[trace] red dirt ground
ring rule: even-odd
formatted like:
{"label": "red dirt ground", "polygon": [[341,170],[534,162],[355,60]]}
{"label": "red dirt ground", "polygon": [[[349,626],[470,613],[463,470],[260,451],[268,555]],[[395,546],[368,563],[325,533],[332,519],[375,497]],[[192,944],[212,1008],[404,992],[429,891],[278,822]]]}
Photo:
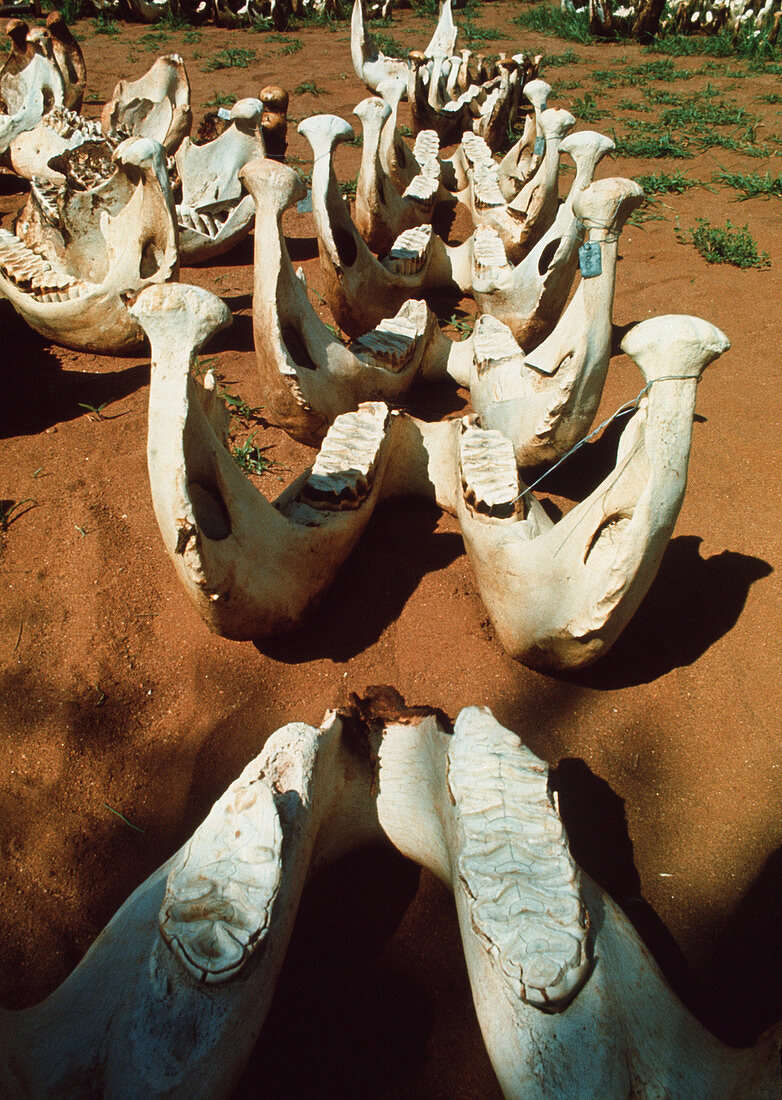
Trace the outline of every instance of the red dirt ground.
{"label": "red dirt ground", "polygon": [[[291,719],[318,723],[325,710],[373,683],[392,683],[409,700],[455,712],[466,704],[484,704],[551,763],[575,856],[627,911],[675,988],[699,1017],[729,1041],[748,1042],[782,1015],[780,991],[780,549],[778,447],[782,245],[779,199],[734,202],[736,192],[715,185],[664,198],[659,219],[628,227],[622,239],[614,317],[620,326],[660,313],[685,312],[706,317],[728,333],[734,348],[709,369],[699,392],[687,498],[657,579],[634,620],[606,658],[578,674],[550,678],[517,665],[499,648],[477,594],[455,521],[406,502],[381,509],[320,609],[296,636],[252,645],[213,637],[188,603],[162,547],[150,502],[145,457],[149,365],[145,353],[121,360],[80,354],[44,343],[3,303],[1,498],[35,502],[2,536],[0,551],[0,792],[2,1004],[32,1005],[60,983],[129,892],[180,845],[271,732]],[[413,1099],[499,1097],[473,1012],[451,899],[439,883],[392,852],[373,850],[346,860],[308,887],[270,1017],[237,1094]],[[188,63],[196,125],[216,91],[255,95],[264,84],[313,81],[325,91],[291,95],[292,116],[328,111],[347,117],[365,92],[351,70],[348,27],[297,30],[286,38],[206,27],[193,33],[123,25],[118,36],[100,35],[84,20],[76,25],[88,62],[89,113],[96,116],[119,76],[138,76],[158,53],[177,50]],[[252,241],[215,266],[183,269],[182,279],[211,288],[230,303],[236,322],[208,351],[231,390],[259,406],[251,331]],[[758,116],[757,139],[778,151],[779,108],[759,99],[780,87],[777,75],[748,75],[744,62],[718,61],[710,71],[697,56],[676,61],[677,70],[700,72],[678,90],[712,87]],[[748,225],[772,261],[767,271],[710,265],[674,235],[676,218],[686,231],[698,216]],[[563,107],[591,88],[609,111],[636,89],[599,89],[587,74],[651,59],[636,46],[576,46],[577,63],[543,71],[549,79],[585,82],[555,102]],[[715,148],[687,162],[609,161],[601,175],[675,170],[708,183],[719,167],[780,174],[780,156],[761,161]],[[570,45],[519,31],[509,22],[518,5],[486,4],[475,21],[508,34],[488,49],[560,53]],[[287,469],[260,482],[268,495],[312,461],[312,452],[262,428],[258,437]],[[313,289],[320,289],[312,216],[292,214],[285,226]],[[555,487],[564,498],[585,491],[606,458],[613,437],[594,446]],[[618,356],[612,364],[601,412],[606,415],[641,388],[635,366]],[[206,74],[205,60],[229,44],[257,49],[255,64]],[[410,47],[427,41],[431,25],[407,12],[387,31]],[[336,160],[341,179],[354,178],[360,151],[342,147]],[[429,401],[428,414],[456,413],[465,403],[447,394]],[[5,225],[24,197],[5,184],[0,198]],[[289,150],[306,167],[309,148],[292,126]],[[282,53],[291,36],[304,42],[298,53]],[[105,404],[103,421],[83,408]],[[454,227],[455,240],[468,232],[463,218]],[[133,831],[109,807],[145,831]]]}

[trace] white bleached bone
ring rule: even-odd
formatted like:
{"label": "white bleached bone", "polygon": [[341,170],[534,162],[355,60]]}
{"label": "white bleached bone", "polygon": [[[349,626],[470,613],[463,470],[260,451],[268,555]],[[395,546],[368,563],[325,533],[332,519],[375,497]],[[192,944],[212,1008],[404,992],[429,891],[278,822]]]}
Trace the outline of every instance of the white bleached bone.
{"label": "white bleached bone", "polygon": [[0,1013],[0,1089],[9,1100],[38,1100],[63,1094],[220,1100],[231,1095],[267,1017],[307,876],[369,840],[384,840],[437,875],[453,891],[473,997],[486,1047],[506,1100],[538,1100],[585,1095],[614,1100],[655,1097],[771,1100],[779,1093],[779,1027],[748,1050],[730,1049],[707,1032],[676,999],[626,916],[573,861],[545,764],[483,707],[464,707],[449,732],[445,718],[428,707],[409,707],[388,687],[325,717],[319,728],[294,721],[275,731],[180,851],[136,889],[65,982],[39,1006]]}
{"label": "white bleached bone", "polygon": [[[485,426],[503,431],[513,441],[519,465],[530,466],[559,458],[586,434],[599,405],[610,356],[612,329],[612,311],[619,234],[628,216],[643,200],[643,190],[631,180],[609,179],[596,181],[573,197],[573,213],[587,227],[589,240],[599,245],[602,268],[600,275],[583,279],[549,337],[528,354],[519,349],[515,357],[508,352],[510,341],[503,336],[503,354],[495,357],[490,342],[484,342],[484,351],[475,357],[470,376],[471,403]],[[476,327],[492,338],[498,333],[510,333],[500,321],[484,316]]]}
{"label": "white bleached bone", "polygon": [[[381,264],[368,248],[357,229],[341,196],[333,165],[333,151],[337,144],[353,136],[350,125],[334,115],[317,115],[302,122],[298,128],[313,148],[312,200],[326,300],[340,327],[352,336],[361,335],[383,319],[393,314],[412,296],[439,289],[469,293],[472,240],[452,248],[444,244],[437,234],[431,233],[428,246],[419,262],[405,265],[411,273],[398,273],[392,264]],[[421,235],[420,228],[404,232]]]}
{"label": "white bleached bone", "polygon": [[54,10],[46,18],[46,28],[49,34],[54,58],[64,83],[64,106],[78,113],[81,109],[86,86],[86,66],[81,48],[61,14]]}
{"label": "white bleached bone", "polygon": [[422,300],[407,299],[394,316],[385,318],[349,348],[323,323],[311,305],[304,284],[295,275],[281,226],[282,213],[307,191],[301,179],[292,169],[274,162],[254,160],[243,169],[241,177],[253,197],[256,209],[253,314],[256,359],[265,397],[266,417],[302,442],[317,445],[336,416],[356,408],[363,400],[401,401],[416,379],[442,378],[444,349],[434,316]]}
{"label": "white bleached bone", "polygon": [[545,1100],[585,1096],[611,1100],[706,1097],[727,1100],[748,1096],[771,1100],[779,1090],[779,1027],[748,1050],[730,1049],[703,1028],[675,997],[626,916],[573,861],[548,779],[548,767],[481,706],[462,709],[450,734],[439,716],[404,712],[396,722],[386,708],[378,747],[377,810],[381,828],[400,851],[436,874],[454,894],[474,1003],[488,1053],[506,1100]]}
{"label": "white bleached bone", "polygon": [[608,650],[633,614],[655,576],[681,505],[685,491],[697,381],[704,368],[730,345],[724,335],[712,325],[693,317],[667,316],[643,322],[628,332],[622,347],[638,363],[647,385],[639,410],[622,433],[615,468],[593,492],[554,525],[536,498],[526,493],[524,517],[514,524],[498,524],[477,511],[464,494],[457,498],[457,512],[479,590],[501,643],[512,656],[535,668],[560,669],[589,664]]}
{"label": "white bleached bone", "polygon": [[110,100],[105,104],[101,116],[101,123],[104,133],[108,134],[123,127],[134,136],[151,138],[161,143],[169,155],[173,154],[192,127],[192,114],[190,108],[190,87],[183,60],[178,54],[160,56],[143,76],[134,81],[124,80],[119,81]]}
{"label": "white bleached bone", "polygon": [[[173,202],[161,145],[148,139],[126,139],[113,154],[114,169],[110,177],[87,189],[67,181],[48,206],[56,205],[57,223],[48,219],[43,209],[18,227],[25,239],[0,230],[0,292],[35,330],[55,342],[78,350],[120,354],[135,350],[143,340],[142,331],[128,311],[124,297],[150,284],[176,278],[178,271],[177,237]],[[63,160],[77,159],[87,146],[80,146],[64,155]]]}
{"label": "white bleached bone", "polygon": [[239,172],[250,159],[266,156],[261,127],[264,105],[259,99],[245,98],[234,104],[230,111],[231,122],[227,129],[211,142],[198,146],[185,136],[176,154],[176,166],[182,187],[181,200],[177,208],[180,256],[181,262],[196,263],[222,255],[246,237],[250,232],[254,215],[254,203],[239,179]]}
{"label": "white bleached bone", "polygon": [[552,224],[519,264],[514,267],[508,260],[499,233],[490,226],[484,226],[474,237],[472,284],[474,297],[481,313],[491,314],[508,326],[521,347],[531,350],[549,335],[561,314],[574,279],[578,261],[578,249],[584,239],[585,229],[573,212],[574,199],[593,181],[595,168],[601,159],[615,148],[613,141],[595,132],[582,131],[564,138],[559,149],[571,156],[576,166],[576,172],[566,200],[560,207]]}
{"label": "white bleached bone", "polygon": [[19,72],[5,71],[0,76],[0,95],[3,111],[0,115],[0,154],[6,152],[17,137],[36,126],[47,111],[53,107],[62,105],[65,97],[64,85],[58,68],[40,53],[33,53],[26,65]]}
{"label": "white bleached bone", "polygon": [[84,1095],[179,1100],[227,1098],[232,1094],[268,1013],[310,867],[327,862],[378,833],[369,815],[370,765],[348,749],[342,717],[329,712],[319,728],[293,721],[274,732],[181,850],[134,891],[65,982],[39,1006],[16,1012],[0,1011],[0,1093],[9,1100]]}
{"label": "white bleached bone", "polygon": [[355,73],[359,80],[363,82],[370,91],[377,92],[381,83],[387,79],[400,78],[406,82],[409,66],[406,60],[387,57],[379,50],[373,38],[365,26],[362,0],[354,0],[351,18],[351,55]]}
{"label": "white bleached bone", "polygon": [[[60,184],[64,182],[64,175],[50,164],[51,160],[87,141],[101,141],[104,136],[98,123],[87,119],[64,106],[55,106],[45,114],[33,128],[22,133],[11,142],[9,153],[12,166],[18,175],[28,180],[38,179]],[[117,137],[112,143],[115,148],[121,139]]]}
{"label": "white bleached bone", "polygon": [[503,243],[508,261],[517,265],[554,222],[558,206],[559,162],[561,142],[575,124],[575,118],[568,111],[549,109],[541,114],[540,125],[545,141],[545,154],[538,171],[511,202],[506,202],[500,186],[499,169],[492,160],[479,159],[470,170],[470,187],[466,200],[476,225],[487,225],[495,229]]}
{"label": "white bleached bone", "polygon": [[[376,458],[367,468],[366,448],[362,443],[360,461],[366,471],[365,485],[349,509],[344,509],[338,492],[329,504],[321,494],[313,507],[309,471],[300,477],[272,505],[246,478],[234,461],[225,443],[226,410],[217,397],[189,376],[198,348],[213,333],[230,322],[230,313],[220,300],[198,287],[173,284],[147,290],[131,309],[148,334],[152,347],[148,458],[153,503],[163,542],[186,591],[210,629],[231,638],[253,638],[294,628],[322,595],[362,532],[378,500],[389,449],[386,427],[390,411],[381,403],[365,403],[354,416],[380,427],[376,434]],[[352,464],[348,440],[338,420],[329,431],[342,445],[346,472]],[[328,435],[323,446],[328,452],[333,444]]]}

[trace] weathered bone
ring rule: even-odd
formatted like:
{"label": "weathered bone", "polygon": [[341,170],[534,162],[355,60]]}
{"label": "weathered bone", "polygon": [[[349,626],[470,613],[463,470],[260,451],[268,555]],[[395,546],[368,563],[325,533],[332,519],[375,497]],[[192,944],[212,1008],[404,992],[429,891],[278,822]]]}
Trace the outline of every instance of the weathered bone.
{"label": "weathered bone", "polygon": [[116,85],[111,99],[105,104],[101,116],[101,123],[104,133],[108,134],[123,127],[132,135],[151,138],[161,143],[169,155],[174,153],[192,127],[192,114],[190,108],[190,87],[183,60],[178,54],[171,54],[158,58],[147,72],[135,81],[122,80]]}
{"label": "weathered bone", "polygon": [[289,103],[289,97],[287,91],[277,85],[268,85],[261,90],[259,97],[263,106],[262,128],[266,154],[270,159],[283,160],[287,147],[287,115]]}
{"label": "weathered bone", "polygon": [[394,317],[383,319],[380,324],[347,349],[312,309],[304,284],[294,273],[281,225],[282,214],[307,191],[301,179],[291,168],[271,162],[254,160],[240,174],[256,204],[253,320],[257,363],[264,391],[266,417],[300,441],[316,446],[335,417],[369,400],[400,401],[417,378],[432,379],[444,377],[443,357],[451,350],[443,347],[435,317],[422,300],[406,300]]}
{"label": "weathered bone", "polygon": [[65,93],[62,78],[56,65],[41,54],[33,52],[31,57],[19,72],[6,68],[0,76],[0,96],[5,112],[0,115],[0,154],[4,153],[19,135],[35,127],[47,111],[53,107],[63,105]]}
{"label": "weathered bone", "polygon": [[[560,457],[585,435],[597,411],[609,362],[612,330],[612,313],[618,240],[623,224],[631,212],[643,201],[643,191],[636,183],[619,179],[598,180],[573,198],[574,215],[587,227],[590,241],[599,245],[602,267],[599,275],[584,279],[549,337],[532,352],[512,354],[513,337],[505,325],[493,318],[483,317],[476,327],[476,354],[470,378],[471,401],[484,426],[502,431],[513,441],[519,465],[528,466]],[[477,329],[483,333],[482,351],[477,350]],[[493,342],[499,339],[502,351],[495,354]]]}
{"label": "weathered bone", "polygon": [[351,18],[351,55],[356,76],[363,82],[370,91],[377,92],[381,83],[391,78],[400,78],[406,82],[409,66],[405,60],[386,57],[379,49],[365,26],[362,0],[354,0]]}
{"label": "weathered bone", "polygon": [[466,493],[457,498],[457,513],[478,586],[500,640],[512,656],[534,667],[551,669],[575,667],[592,662],[607,651],[630,619],[653,580],[680,509],[685,489],[697,382],[704,368],[730,345],[718,328],[696,318],[672,316],[645,321],[629,332],[622,345],[640,366],[648,387],[639,410],[622,435],[614,471],[585,499],[554,525],[539,502],[527,494],[525,517],[514,524],[494,523],[491,517],[476,511]]}
{"label": "weathered bone", "polygon": [[435,715],[386,717],[378,750],[377,808],[380,826],[399,851],[432,870],[453,891],[476,1010],[490,1059],[506,1100],[535,1100],[582,1096],[626,1100],[630,1097],[711,1097],[732,1100],[751,1095],[770,1100],[779,1090],[779,1029],[761,1039],[754,1049],[736,1051],[717,1040],[691,1016],[672,993],[628,919],[603,891],[574,865],[543,763],[484,708],[470,707],[461,711],[450,736]]}
{"label": "weathered bone", "polygon": [[[24,240],[4,230],[0,231],[0,292],[35,330],[57,343],[80,350],[117,354],[135,350],[143,340],[142,331],[127,309],[124,297],[150,284],[177,277],[178,267],[177,237],[173,202],[161,145],[149,139],[128,139],[113,154],[115,169],[111,177],[86,190],[67,183],[56,195],[57,222],[48,221],[42,209],[38,218],[20,224],[20,232],[27,228],[29,235]],[[61,159],[77,158],[86,147],[79,146]]]}
{"label": "weathered bone", "polygon": [[392,315],[413,295],[437,289],[469,294],[472,239],[451,249],[428,227],[404,231],[401,247],[407,248],[409,233],[429,242],[422,254],[398,263],[392,250],[382,265],[368,248],[352,220],[340,193],[333,165],[334,147],[354,134],[348,123],[334,115],[317,115],[306,120],[297,127],[313,148],[312,200],[326,300],[340,327],[352,336],[360,335],[383,319]]}
{"label": "weathered bone", "polygon": [[596,166],[605,154],[616,148],[612,140],[592,131],[582,131],[567,137],[560,143],[560,151],[569,154],[576,164],[576,173],[567,198],[560,208],[552,225],[516,267],[509,263],[499,235],[491,226],[485,226],[474,236],[472,287],[480,312],[490,314],[508,326],[519,345],[529,351],[549,335],[560,316],[571,288],[577,265],[577,251],[584,238],[584,228],[573,213],[573,203],[577,195],[592,183]]}
{"label": "weathered bone", "polygon": [[[50,161],[61,156],[67,151],[73,149],[87,141],[103,141],[104,136],[98,123],[87,119],[64,106],[55,106],[43,116],[33,128],[22,133],[11,142],[9,154],[14,171],[20,176],[28,180],[37,179],[59,184],[64,182],[64,175],[50,165]],[[112,143],[115,148],[122,138],[112,136]]]}
{"label": "weathered bone", "polygon": [[432,871],[453,891],[475,1006],[490,1058],[506,1100],[532,1100],[587,1095],[613,1100],[657,1096],[771,1100],[779,1094],[779,1027],[746,1051],[729,1048],[709,1034],[676,999],[627,918],[603,891],[574,864],[545,765],[485,708],[463,708],[449,733],[444,720],[429,707],[408,708],[393,689],[372,689],[373,694],[343,711],[327,713],[319,729],[297,721],[278,729],[217,803],[186,845],[133,893],[67,980],[45,1002],[27,1010],[0,1013],[0,1087],[9,1100],[87,1093],[158,1098],[229,1097],[266,1019],[307,874],[370,840],[383,839]]}
{"label": "weathered bone", "polygon": [[81,47],[62,16],[59,12],[53,11],[47,17],[46,26],[50,36],[54,57],[63,79],[65,91],[64,106],[76,112],[80,112],[86,87],[86,67]]}
{"label": "weathered bone", "polygon": [[337,419],[323,445],[327,452],[335,435],[341,442],[345,472],[353,465],[349,440],[362,421],[375,433],[376,455],[368,469],[363,449],[366,489],[350,510],[342,507],[338,490],[328,508],[321,497],[313,507],[309,471],[297,479],[273,505],[244,477],[225,445],[225,409],[212,392],[189,376],[198,346],[230,321],[230,313],[219,299],[195,286],[172,285],[153,288],[140,295],[132,309],[152,343],[148,460],[154,508],[165,546],[186,591],[211,630],[232,638],[253,638],[294,628],[325,590],[361,534],[377,502],[389,451],[386,426],[390,411],[381,403],[365,403],[352,418],[348,434]]}
{"label": "weathered bone", "polygon": [[545,155],[537,173],[510,203],[506,203],[500,187],[499,171],[494,162],[482,159],[471,169],[468,202],[475,225],[490,225],[498,234],[504,246],[509,263],[518,264],[530,249],[552,225],[557,212],[560,145],[565,136],[575,124],[575,118],[568,111],[548,109],[541,114],[540,126],[545,142]]}
{"label": "weathered bone", "polygon": [[392,180],[383,170],[379,150],[382,132],[391,115],[391,108],[382,98],[372,97],[361,101],[353,112],[361,121],[363,137],[362,156],[356,189],[355,224],[368,247],[379,256],[385,256],[400,233],[409,228],[431,222],[440,185],[436,174],[440,166],[434,159],[428,177],[419,172],[405,189],[404,195],[400,194]]}
{"label": "weathered bone", "polygon": [[223,254],[249,235],[254,215],[254,205],[251,196],[245,191],[239,178],[239,172],[250,159],[265,156],[264,140],[260,128],[264,105],[259,99],[246,98],[235,103],[230,112],[231,123],[225,131],[211,142],[197,146],[186,136],[176,154],[176,168],[182,184],[181,202],[177,207],[180,256],[182,262],[197,263]]}

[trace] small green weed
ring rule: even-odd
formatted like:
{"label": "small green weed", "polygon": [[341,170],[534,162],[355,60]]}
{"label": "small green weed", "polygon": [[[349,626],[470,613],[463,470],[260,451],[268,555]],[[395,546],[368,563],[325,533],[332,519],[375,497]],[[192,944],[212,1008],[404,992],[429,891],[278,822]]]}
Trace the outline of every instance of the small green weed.
{"label": "small green weed", "polygon": [[237,96],[232,93],[226,93],[219,91],[214,91],[212,98],[204,103],[205,108],[227,108],[232,106],[236,101]]}
{"label": "small green weed", "polygon": [[93,20],[93,24],[96,34],[102,34],[111,36],[115,36],[121,33],[121,28],[117,20],[106,16],[101,11]]}
{"label": "small green weed", "polygon": [[475,42],[503,39],[505,35],[495,27],[480,27],[468,20],[461,24],[461,29],[470,45]]}
{"label": "small green weed", "polygon": [[609,111],[599,108],[592,94],[587,92],[582,97],[575,99],[571,102],[571,109],[573,114],[579,119],[585,122],[592,123],[608,116]]}
{"label": "small green weed", "polygon": [[687,36],[674,33],[668,34],[659,34],[649,48],[650,51],[676,56],[709,55],[718,57],[745,58],[757,61],[779,58],[780,54],[779,47],[772,45],[768,39],[768,33],[756,35],[749,29],[742,29],[735,34],[724,29],[717,34],[701,36]]}
{"label": "small green weed", "polygon": [[283,34],[276,33],[269,36],[269,41],[283,43],[282,49],[278,52],[282,56],[291,55],[303,49],[304,43],[302,39]]}
{"label": "small green weed", "polygon": [[293,91],[293,95],[300,95],[309,94],[317,97],[327,92],[327,89],[317,85],[314,81],[305,81],[296,86]]}
{"label": "small green weed", "polygon": [[409,52],[409,48],[405,46],[391,35],[382,32],[380,33],[374,33],[373,37],[379,51],[388,57],[401,58],[407,58]]}
{"label": "small green weed", "polygon": [[144,34],[139,39],[139,46],[144,50],[148,52],[159,51],[170,39],[170,35],[164,31],[156,31]]}
{"label": "small green weed", "polygon": [[672,106],[680,106],[684,101],[684,96],[680,93],[650,87],[646,89],[645,94],[649,101],[654,104],[660,104]]}
{"label": "small green weed", "polygon": [[196,45],[201,41],[202,33],[197,30],[188,30],[183,37],[184,42],[189,45]]}
{"label": "small green weed", "polygon": [[414,137],[414,133],[412,129],[405,124],[399,124],[396,129],[398,134],[404,137],[410,138]]}
{"label": "small green weed", "polygon": [[439,0],[412,0],[411,6],[414,14],[419,17],[433,17],[437,18],[439,14]]}
{"label": "small green weed", "polygon": [[782,104],[782,94],[778,93],[770,93],[758,97],[759,100],[770,104]]}
{"label": "small green weed", "polygon": [[648,175],[638,175],[633,178],[642,187],[647,197],[660,194],[681,194],[693,187],[700,185],[700,181],[690,179],[678,170],[674,173],[666,173],[661,171]]}
{"label": "small green weed", "polygon": [[635,101],[628,99],[623,99],[617,103],[617,108],[621,110],[629,110],[649,113],[652,109],[649,105],[644,103],[641,101]]}
{"label": "small green weed", "polygon": [[208,60],[202,71],[211,72],[235,67],[240,68],[247,68],[256,58],[256,50],[243,47],[229,47],[220,51]]}
{"label": "small green weed", "polygon": [[708,263],[728,263],[743,269],[752,268],[764,268],[770,266],[768,253],[759,250],[746,225],[742,227],[734,225],[728,219],[725,228],[714,226],[705,218],[697,218],[695,229],[691,229],[683,238],[681,234],[678,239],[691,242]]}
{"label": "small green weed", "polygon": [[535,6],[515,17],[512,22],[521,28],[545,35],[556,36],[566,40],[589,44],[594,41],[589,29],[589,21],[587,12],[564,12],[559,8],[544,3]]}
{"label": "small green weed", "polygon": [[343,196],[353,198],[356,194],[358,175],[352,180],[350,180],[340,183],[340,191]]}
{"label": "small green weed", "polygon": [[78,406],[83,408],[91,415],[87,418],[96,422],[110,419],[103,415],[103,411],[109,402],[104,402],[98,406],[86,403],[78,402]]}
{"label": "small green weed", "polygon": [[[656,135],[641,136],[634,138],[612,136],[616,144],[616,155],[623,157],[646,158],[664,158],[681,159],[692,158],[694,154],[683,145],[674,142],[669,132]],[[637,120],[627,120],[628,124]]]}
{"label": "small green weed", "polygon": [[556,98],[563,93],[574,90],[580,90],[582,86],[579,81],[552,81],[551,86],[552,90],[551,97]]}
{"label": "small green weed", "polygon": [[572,48],[562,53],[556,54],[544,55],[543,59],[540,65],[541,71],[546,68],[563,67],[578,64],[580,59]]}
{"label": "small green weed", "polygon": [[18,501],[7,499],[0,500],[0,532],[5,533],[13,522],[17,520],[38,504],[31,497]]}
{"label": "small green weed", "polygon": [[725,185],[743,193],[742,200],[755,197],[766,197],[773,196],[782,197],[782,175],[772,177],[768,171],[763,175],[757,172],[746,173],[729,172],[722,170],[712,177],[714,181]]}
{"label": "small green weed", "polygon": [[252,433],[241,445],[236,445],[232,451],[233,458],[244,472],[259,476],[277,469],[283,469],[282,465],[265,453],[275,445],[258,446],[254,442],[256,432]]}

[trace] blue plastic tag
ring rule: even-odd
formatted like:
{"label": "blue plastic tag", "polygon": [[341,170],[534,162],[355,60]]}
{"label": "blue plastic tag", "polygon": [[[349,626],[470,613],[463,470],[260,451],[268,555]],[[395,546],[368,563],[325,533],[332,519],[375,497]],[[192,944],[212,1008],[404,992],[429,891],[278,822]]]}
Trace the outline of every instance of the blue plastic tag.
{"label": "blue plastic tag", "polygon": [[536,137],[534,148],[534,156],[542,156],[545,151],[545,140],[544,136],[540,135]]}
{"label": "blue plastic tag", "polygon": [[312,194],[311,190],[308,190],[307,195],[302,199],[297,202],[297,211],[300,213],[313,212]]}
{"label": "blue plastic tag", "polygon": [[602,272],[602,267],[601,250],[599,242],[587,242],[579,248],[579,264],[582,277],[587,278],[599,276]]}

